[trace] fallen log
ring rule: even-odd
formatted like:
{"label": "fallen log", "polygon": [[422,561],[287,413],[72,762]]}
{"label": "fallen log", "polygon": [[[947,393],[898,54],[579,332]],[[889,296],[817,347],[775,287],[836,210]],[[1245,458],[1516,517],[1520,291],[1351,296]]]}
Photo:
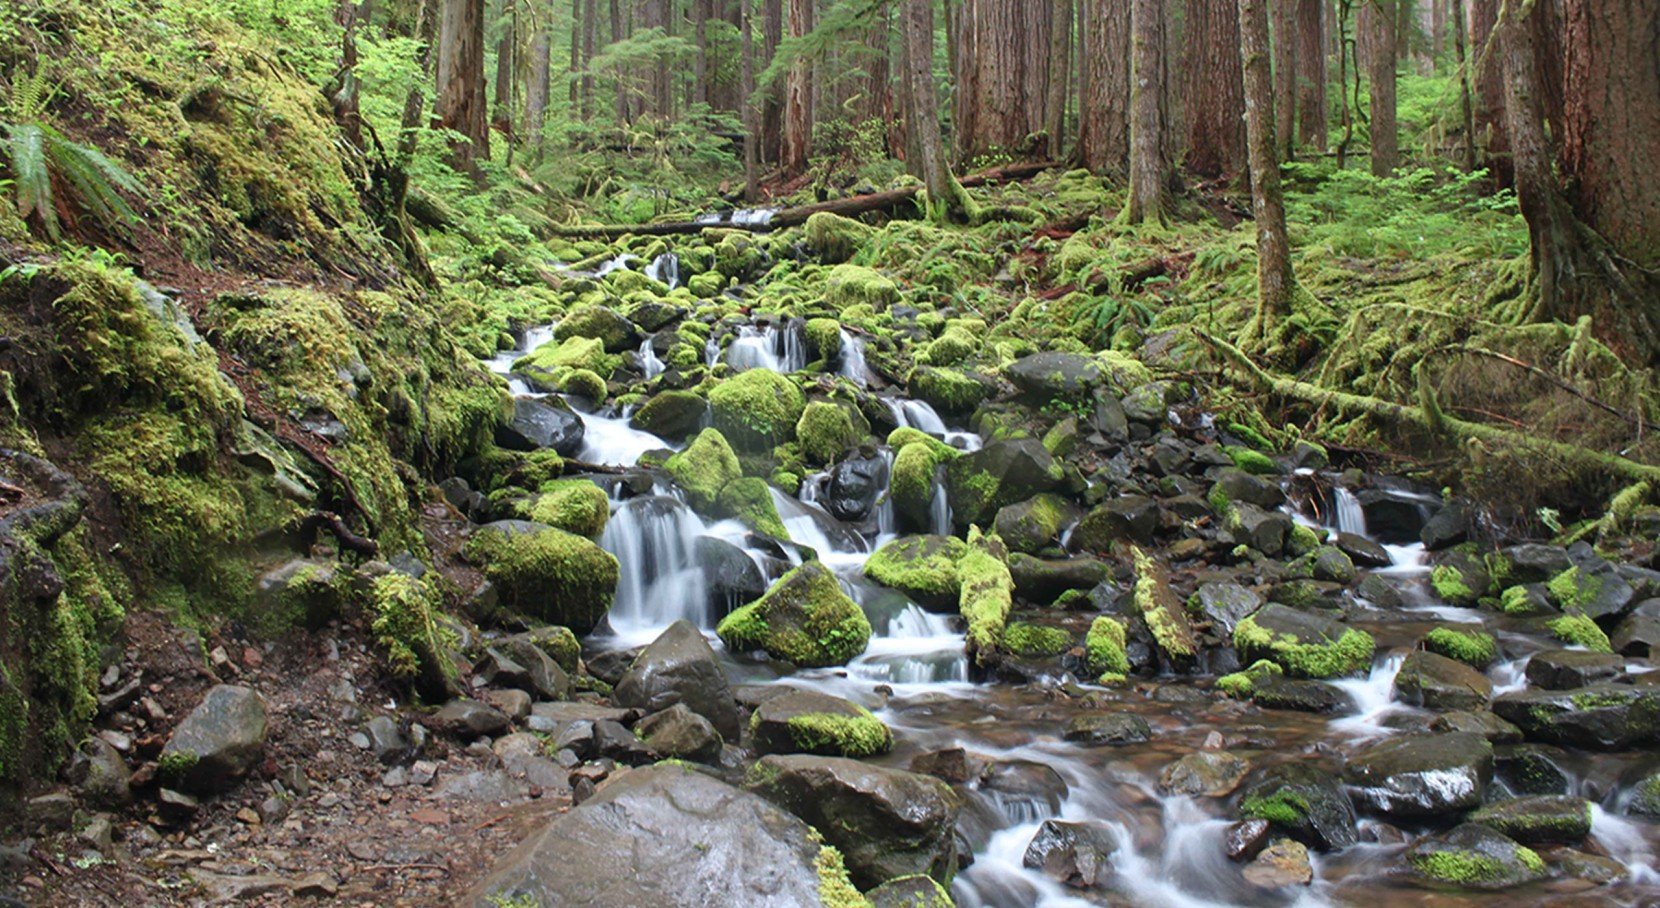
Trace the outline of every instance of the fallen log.
{"label": "fallen log", "polygon": [[[880,192],[777,210],[765,223],[746,224],[742,223],[689,221],[634,225],[583,225],[554,227],[551,232],[557,236],[570,238],[615,239],[628,235],[643,236],[695,235],[708,227],[762,232],[802,225],[814,214],[829,213],[849,217],[876,211],[889,212],[916,198],[922,186]],[[1053,162],[1034,162],[1009,165],[965,176],[959,181],[966,189],[1000,183],[1026,180],[1058,165]]]}

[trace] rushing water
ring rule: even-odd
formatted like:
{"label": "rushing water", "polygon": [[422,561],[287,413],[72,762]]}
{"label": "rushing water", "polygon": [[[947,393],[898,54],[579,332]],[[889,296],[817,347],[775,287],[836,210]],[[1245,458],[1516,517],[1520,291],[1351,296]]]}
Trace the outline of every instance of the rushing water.
{"label": "rushing water", "polygon": [[[772,325],[760,327],[743,326],[726,351],[726,361],[734,370],[765,369],[785,374],[796,372],[805,367],[807,358],[805,338],[801,323],[793,321],[782,328]],[[711,340],[711,365],[718,361],[719,349]]]}

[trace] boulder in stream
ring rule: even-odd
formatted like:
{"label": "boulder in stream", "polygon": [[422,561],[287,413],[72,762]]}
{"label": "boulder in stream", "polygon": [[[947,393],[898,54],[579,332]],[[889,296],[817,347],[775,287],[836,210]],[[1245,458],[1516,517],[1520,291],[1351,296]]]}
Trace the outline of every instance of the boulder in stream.
{"label": "boulder in stream", "polygon": [[466,558],[482,567],[486,577],[495,587],[503,605],[533,619],[567,627],[577,634],[591,633],[605,618],[618,582],[619,568],[617,559],[590,540],[546,525],[522,521],[498,521],[478,529],[463,551]]}
{"label": "boulder in stream", "polygon": [[1046,820],[1028,846],[1023,857],[1023,866],[1042,872],[1052,879],[1074,888],[1090,888],[1102,885],[1113,873],[1112,857],[1118,848],[1118,839],[1109,827],[1097,822],[1070,822],[1058,820]]}
{"label": "boulder in stream", "polygon": [[1619,685],[1607,683],[1566,691],[1525,690],[1501,695],[1493,701],[1493,712],[1522,729],[1528,740],[1609,751],[1627,750],[1660,742],[1660,687]]}
{"label": "boulder in stream", "polygon": [[613,698],[616,705],[656,713],[679,703],[710,722],[721,735],[735,741],[739,733],[739,715],[728,681],[716,655],[703,634],[685,619],[675,622],[637,656],[615,688]]}
{"label": "boulder in stream", "polygon": [[815,561],[801,565],[783,576],[761,599],[735,610],[719,623],[717,632],[724,643],[735,652],[763,651],[801,667],[818,667],[844,664],[865,651],[872,629],[862,610],[842,589],[836,576],[823,564]]}
{"label": "boulder in stream", "polygon": [[1363,630],[1351,628],[1332,618],[1275,603],[1271,603],[1240,622],[1233,634],[1235,645],[1246,659],[1268,659],[1278,664],[1291,675],[1314,678],[1331,678],[1354,674],[1370,667],[1375,648],[1373,637]]}
{"label": "boulder in stream", "polygon": [[1486,676],[1463,663],[1429,651],[1413,651],[1404,661],[1395,681],[1395,695],[1401,702],[1431,709],[1485,709],[1492,692],[1492,684]]}
{"label": "boulder in stream", "polygon": [[1490,827],[1524,844],[1556,843],[1571,844],[1580,842],[1590,835],[1592,827],[1593,804],[1583,798],[1560,795],[1544,795],[1514,798],[1487,805],[1469,816],[1469,821]]}
{"label": "boulder in stream", "polygon": [[514,412],[511,420],[496,429],[496,443],[502,447],[511,450],[528,451],[551,448],[564,457],[573,457],[580,452],[585,435],[585,426],[580,417],[569,409],[561,399],[550,398],[517,397],[514,402]]}
{"label": "boulder in stream", "polygon": [[1494,752],[1491,743],[1483,736],[1463,731],[1441,734],[1394,737],[1365,747],[1351,755],[1343,773],[1357,801],[1389,817],[1411,819],[1439,817],[1479,807],[1494,773]]}
{"label": "boulder in stream", "polygon": [[954,459],[946,466],[947,491],[954,523],[960,530],[975,525],[986,526],[1001,508],[1059,488],[1065,477],[1064,471],[1038,439],[992,441],[980,450]]}
{"label": "boulder in stream", "polygon": [[755,749],[761,752],[778,754],[803,753],[825,756],[864,757],[885,753],[892,748],[893,738],[889,728],[865,708],[842,698],[807,690],[792,690],[787,693],[769,698],[756,708],[750,723]]}
{"label": "boulder in stream", "polygon": [[863,570],[866,577],[903,594],[929,610],[955,613],[961,588],[956,563],[967,552],[967,544],[955,537],[929,535],[902,536],[882,546],[867,560]]}
{"label": "boulder in stream", "polygon": [[1407,863],[1416,874],[1432,882],[1465,888],[1488,889],[1503,889],[1541,879],[1546,875],[1546,865],[1535,852],[1489,827],[1472,823],[1465,823],[1446,833],[1419,839],[1406,853]]}
{"label": "boulder in stream", "polygon": [[1357,843],[1358,837],[1354,807],[1339,780],[1318,767],[1302,763],[1283,763],[1268,768],[1255,780],[1249,783],[1239,806],[1240,818],[1266,820],[1277,830],[1321,851],[1339,851]]}

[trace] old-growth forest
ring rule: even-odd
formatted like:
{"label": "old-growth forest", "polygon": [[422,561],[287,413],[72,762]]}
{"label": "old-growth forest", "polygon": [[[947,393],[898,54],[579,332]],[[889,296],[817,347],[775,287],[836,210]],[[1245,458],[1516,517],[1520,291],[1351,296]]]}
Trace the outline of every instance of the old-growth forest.
{"label": "old-growth forest", "polygon": [[1622,0],[0,0],[0,906],[261,905],[730,908],[1653,904],[1660,896],[1660,389],[1660,6]]}

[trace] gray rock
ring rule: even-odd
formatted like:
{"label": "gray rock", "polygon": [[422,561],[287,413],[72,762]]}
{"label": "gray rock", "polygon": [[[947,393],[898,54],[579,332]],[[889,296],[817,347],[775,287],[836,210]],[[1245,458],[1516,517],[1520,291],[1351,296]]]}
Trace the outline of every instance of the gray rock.
{"label": "gray rock", "polygon": [[955,904],[948,891],[936,881],[925,875],[916,874],[891,880],[865,893],[871,908],[955,908]]}
{"label": "gray rock", "polygon": [[1354,705],[1352,699],[1340,689],[1317,680],[1288,678],[1276,674],[1270,675],[1254,685],[1251,694],[1252,701],[1262,708],[1295,711],[1319,714],[1332,713],[1351,709]]}
{"label": "gray rock", "polygon": [[1660,618],[1637,614],[1633,614],[1623,618],[1610,635],[1611,645],[1615,652],[1628,657],[1653,659],[1655,651],[1660,645]]}
{"label": "gray rock", "polygon": [[1079,354],[1052,352],[1041,352],[1021,358],[1003,368],[1003,373],[1017,388],[1046,402],[1057,399],[1082,399],[1104,384],[1105,378],[1102,368],[1093,358]]}
{"label": "gray rock", "polygon": [[1017,594],[1020,598],[1036,603],[1050,603],[1068,590],[1089,590],[1110,576],[1112,572],[1102,561],[1085,556],[1056,560],[1047,560],[1020,553],[1011,553],[1008,563]]}
{"label": "gray rock", "polygon": [[168,782],[190,792],[208,794],[223,790],[251,770],[261,754],[267,733],[267,711],[262,697],[250,688],[230,685],[219,685],[210,689],[202,700],[174,730],[162,753],[161,762]]}
{"label": "gray rock", "polygon": [[1502,695],[1495,699],[1492,708],[1496,714],[1520,728],[1530,741],[1561,744],[1573,747],[1617,751],[1660,742],[1660,688],[1601,684],[1569,691],[1525,690]]}
{"label": "gray rock", "polygon": [[130,780],[131,772],[120,752],[104,738],[93,736],[83,743],[70,767],[70,780],[86,801],[95,806],[114,809],[130,803],[132,796]]}
{"label": "gray rock", "polygon": [[1427,651],[1414,651],[1405,660],[1395,682],[1396,697],[1402,702],[1431,709],[1484,709],[1492,693],[1492,684],[1487,677],[1461,662]]}
{"label": "gray rock", "polygon": [[708,764],[716,764],[721,754],[724,742],[718,730],[705,717],[693,712],[682,703],[677,703],[667,709],[646,717],[636,728],[636,732],[650,749],[665,756],[685,759]]}
{"label": "gray rock", "polygon": [[1591,834],[1593,810],[1591,802],[1579,797],[1556,795],[1544,795],[1509,799],[1485,806],[1468,817],[1469,822],[1487,826],[1523,844],[1574,844],[1582,841]]}
{"label": "gray rock", "polygon": [[980,450],[954,459],[946,467],[946,487],[955,525],[961,530],[972,524],[985,525],[994,517],[997,509],[1061,487],[1065,472],[1037,439],[992,441]]}
{"label": "gray rock", "polygon": [[[517,397],[514,403],[514,412],[512,420],[496,428],[496,444],[510,450],[529,451],[551,447],[562,456],[572,457],[580,452],[585,434],[585,427],[581,419],[557,398]],[[558,401],[558,406],[548,401]]]}
{"label": "gray rock", "polygon": [[1467,504],[1455,501],[1447,504],[1435,513],[1420,531],[1419,535],[1427,550],[1434,551],[1445,549],[1469,539],[1473,517]]}
{"label": "gray rock", "polygon": [[500,711],[482,702],[463,698],[450,701],[426,719],[426,724],[435,732],[465,739],[496,735],[508,730],[511,723],[508,717]]}
{"label": "gray rock", "polygon": [[1280,555],[1284,551],[1286,539],[1295,524],[1290,516],[1278,510],[1267,510],[1248,503],[1236,503],[1235,508],[1239,522],[1233,533],[1234,542],[1247,545],[1271,557]]}
{"label": "gray rock", "polygon": [[869,456],[853,455],[840,460],[831,468],[824,504],[831,514],[839,520],[850,522],[864,521],[873,513],[878,499],[887,488],[889,480],[889,468],[886,460],[873,454]]}
{"label": "gray rock", "polygon": [[1376,568],[1388,567],[1393,563],[1389,552],[1381,545],[1363,536],[1345,532],[1337,532],[1334,541],[1337,547],[1348,554],[1354,564],[1361,567]]}
{"label": "gray rock", "polygon": [[1101,823],[1046,820],[1028,846],[1023,857],[1023,866],[1041,872],[1060,883],[1075,888],[1091,888],[1103,884],[1114,872],[1111,859],[1119,846],[1117,837],[1110,828]]}
{"label": "gray rock", "polygon": [[1152,731],[1145,719],[1132,713],[1110,713],[1102,715],[1091,714],[1075,716],[1067,722],[1064,733],[1065,740],[1090,746],[1120,746],[1144,742],[1152,738]]}
{"label": "gray rock", "polygon": [[809,690],[795,690],[766,700],[756,708],[751,725],[756,751],[776,754],[809,753],[827,756],[863,757],[886,752],[892,747],[891,731],[867,710],[847,700]]}
{"label": "gray rock", "polygon": [[681,620],[670,626],[637,657],[615,688],[613,699],[618,705],[657,713],[677,703],[682,703],[706,719],[728,740],[736,740],[739,732],[738,712],[728,681],[716,655],[703,635],[687,621]]}
{"label": "gray rock", "polygon": [[1544,583],[1572,566],[1566,550],[1562,547],[1542,544],[1522,544],[1502,549],[1499,554],[1509,565],[1506,584]]}
{"label": "gray rock", "polygon": [[1259,778],[1248,784],[1240,804],[1244,819],[1268,820],[1274,829],[1320,851],[1340,851],[1358,842],[1355,812],[1349,797],[1337,779],[1317,767],[1301,763],[1283,763],[1266,769]]}
{"label": "gray rock", "polygon": [[1123,410],[1130,421],[1155,426],[1164,424],[1167,420],[1170,405],[1176,401],[1177,393],[1173,385],[1167,382],[1156,381],[1146,383],[1133,390],[1121,400]]}
{"label": "gray rock", "polygon": [[1159,778],[1159,789],[1168,794],[1195,796],[1224,797],[1236,790],[1251,768],[1248,760],[1228,752],[1203,750],[1188,754],[1165,767]]}
{"label": "gray rock", "polygon": [[1618,655],[1592,652],[1581,650],[1556,650],[1537,653],[1530,657],[1524,673],[1530,685],[1549,690],[1570,690],[1622,677],[1625,673],[1625,659]]}
{"label": "gray rock", "polygon": [[1263,598],[1252,590],[1234,582],[1209,582],[1201,585],[1195,592],[1194,602],[1202,614],[1211,621],[1217,633],[1230,637],[1239,622],[1261,608],[1263,604]]}
{"label": "gray rock", "polygon": [[1079,551],[1105,552],[1116,541],[1127,541],[1148,545],[1160,524],[1160,512],[1157,502],[1144,496],[1127,495],[1109,500],[1092,510],[1081,519],[1071,535],[1069,542],[1072,548]]}
{"label": "gray rock", "polygon": [[947,884],[958,868],[954,828],[960,806],[956,794],[937,778],[840,758],[809,756],[767,756],[752,770],[750,788],[810,823],[843,853],[851,879],[865,889],[895,877],[921,873]]}
{"label": "gray rock", "polygon": [[1446,833],[1420,839],[1406,853],[1407,864],[1419,875],[1432,881],[1465,888],[1502,889],[1538,880],[1547,874],[1535,854],[1530,862],[1526,857],[1532,855],[1515,841],[1488,827],[1466,822]]}
{"label": "gray rock", "polygon": [[650,433],[673,442],[683,441],[697,432],[707,423],[709,410],[707,402],[700,396],[690,391],[671,390],[657,394],[634,411],[631,418],[631,425],[638,430]]}
{"label": "gray rock", "polygon": [[630,771],[574,809],[554,819],[540,832],[502,860],[463,903],[474,908],[493,908],[517,897],[542,906],[652,906],[656,908],[707,908],[724,905],[822,906],[821,883],[817,868],[821,847],[808,825],[757,796],[677,765],[664,764]]}
{"label": "gray rock", "polygon": [[1069,787],[1062,776],[1051,767],[1034,761],[1018,760],[996,761],[984,768],[978,778],[979,789],[993,793],[997,800],[1006,804],[1028,803],[1048,812],[1052,815],[1059,812],[1061,805],[1069,793]]}
{"label": "gray rock", "polygon": [[1344,778],[1352,787],[1356,800],[1394,818],[1427,818],[1479,807],[1494,771],[1493,745],[1480,735],[1456,732],[1443,734],[1392,738],[1366,747],[1352,755],[1345,767]]}
{"label": "gray rock", "polygon": [[1246,503],[1267,509],[1277,508],[1286,502],[1286,497],[1278,482],[1271,479],[1251,474],[1234,467],[1227,467],[1218,473],[1214,489],[1228,500],[1237,503]]}

